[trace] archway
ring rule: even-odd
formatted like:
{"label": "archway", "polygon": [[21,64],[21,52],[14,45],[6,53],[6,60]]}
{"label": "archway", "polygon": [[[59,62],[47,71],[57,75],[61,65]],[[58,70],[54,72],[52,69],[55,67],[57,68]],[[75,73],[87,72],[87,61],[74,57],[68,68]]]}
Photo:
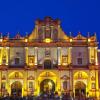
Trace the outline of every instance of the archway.
{"label": "archway", "polygon": [[54,92],[55,90],[55,84],[53,80],[49,79],[44,79],[40,84],[40,92],[46,91],[50,91]]}
{"label": "archway", "polygon": [[11,95],[21,96],[22,94],[22,86],[21,82],[17,81],[16,81],[12,83],[11,86]]}
{"label": "archway", "polygon": [[79,97],[86,96],[86,86],[82,81],[78,81],[77,83],[76,81],[75,88],[75,96],[77,97],[81,96]]}

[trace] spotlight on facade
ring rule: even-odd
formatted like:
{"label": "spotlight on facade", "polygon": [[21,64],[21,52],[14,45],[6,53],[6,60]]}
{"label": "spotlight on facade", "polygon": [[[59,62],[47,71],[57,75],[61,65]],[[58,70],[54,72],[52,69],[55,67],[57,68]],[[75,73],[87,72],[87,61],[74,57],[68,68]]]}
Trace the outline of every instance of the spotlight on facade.
{"label": "spotlight on facade", "polygon": [[2,39],[0,39],[0,42],[2,42]]}
{"label": "spotlight on facade", "polygon": [[89,42],[92,40],[88,39],[88,43]]}
{"label": "spotlight on facade", "polygon": [[51,39],[50,38],[46,38],[44,41],[47,43],[50,43],[51,41]]}
{"label": "spotlight on facade", "polygon": [[28,39],[25,39],[25,42],[28,42]]}

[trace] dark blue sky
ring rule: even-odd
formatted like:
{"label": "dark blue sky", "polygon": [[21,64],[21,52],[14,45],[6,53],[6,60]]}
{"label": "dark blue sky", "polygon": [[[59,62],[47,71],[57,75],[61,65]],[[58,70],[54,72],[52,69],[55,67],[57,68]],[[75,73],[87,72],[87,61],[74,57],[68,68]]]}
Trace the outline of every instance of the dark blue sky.
{"label": "dark blue sky", "polygon": [[26,33],[24,32],[28,32],[30,33],[34,27],[34,23],[37,18],[43,19],[46,16],[50,16],[54,18],[59,18],[62,22],[61,26],[66,33],[69,34],[70,30],[75,36],[78,31],[81,31],[83,35],[87,36],[87,32],[89,32],[92,34],[95,32],[97,32],[98,40],[100,40],[100,0],[0,0],[0,32],[2,32],[4,34],[8,32],[10,32],[11,37],[19,31],[22,35]]}

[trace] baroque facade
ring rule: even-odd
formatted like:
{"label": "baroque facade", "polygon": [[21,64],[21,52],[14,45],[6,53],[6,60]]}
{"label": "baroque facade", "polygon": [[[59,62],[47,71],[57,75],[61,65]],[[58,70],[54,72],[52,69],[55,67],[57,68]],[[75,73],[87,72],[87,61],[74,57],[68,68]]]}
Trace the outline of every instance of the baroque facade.
{"label": "baroque facade", "polygon": [[67,92],[74,95],[75,96],[79,95],[81,93],[85,95],[86,96],[94,96],[99,97],[100,93],[99,91],[98,64],[98,44],[96,36],[96,34],[90,37],[89,32],[87,37],[81,36],[83,35],[79,32],[76,37],[73,37],[70,32],[70,36],[67,36],[62,29],[60,25],[61,22],[58,19],[54,20],[50,17],[45,17],[44,20],[36,20],[35,23],[35,27],[31,34],[27,34],[25,37],[21,37],[19,33],[13,38],[9,38],[9,35],[5,37],[3,37],[1,33],[0,44],[0,94],[2,95],[7,92],[11,95],[15,94],[24,96],[30,93],[35,93],[33,94],[37,95],[41,92],[47,90],[54,91],[58,91],[59,94],[66,91]]}

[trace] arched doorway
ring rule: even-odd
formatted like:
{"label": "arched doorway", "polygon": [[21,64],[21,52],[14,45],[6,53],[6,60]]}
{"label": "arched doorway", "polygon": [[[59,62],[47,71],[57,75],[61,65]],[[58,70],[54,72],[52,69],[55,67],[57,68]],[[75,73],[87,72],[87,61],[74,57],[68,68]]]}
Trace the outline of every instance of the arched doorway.
{"label": "arched doorway", "polygon": [[53,80],[50,79],[47,79],[43,80],[40,84],[40,92],[46,91],[50,91],[54,92],[55,90],[55,84]]}
{"label": "arched doorway", "polygon": [[12,83],[11,86],[11,95],[21,96],[22,94],[22,84],[18,81],[16,81]]}
{"label": "arched doorway", "polygon": [[76,81],[75,88],[75,96],[77,97],[82,96],[80,97],[85,96],[86,96],[86,86],[83,82],[79,81],[77,83]]}

